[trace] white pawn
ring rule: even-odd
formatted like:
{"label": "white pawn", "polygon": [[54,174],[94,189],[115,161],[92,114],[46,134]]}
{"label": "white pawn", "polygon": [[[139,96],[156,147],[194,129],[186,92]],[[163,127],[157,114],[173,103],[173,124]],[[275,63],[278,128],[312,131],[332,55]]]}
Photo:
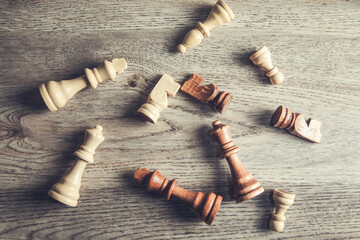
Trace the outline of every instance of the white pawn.
{"label": "white pawn", "polygon": [[97,87],[98,83],[108,80],[114,80],[117,74],[122,73],[127,67],[127,62],[122,58],[120,59],[114,59],[111,61],[106,60],[101,64],[97,67],[92,69],[85,68],[85,75],[70,80],[54,81],[50,81],[46,83],[41,84],[39,87],[40,92],[43,99],[49,110],[53,112],[58,110],[60,108],[64,107],[68,100],[72,98],[75,94],[86,87],[90,84],[94,89]]}
{"label": "white pawn", "polygon": [[94,155],[96,149],[104,140],[102,133],[103,128],[99,125],[97,125],[92,129],[87,129],[85,132],[85,137],[83,145],[74,154],[77,158],[75,163],[71,170],[64,176],[61,179],[58,183],[54,184],[50,190],[49,189],[48,195],[56,200],[73,207],[77,206],[78,200],[80,196],[79,191],[81,184],[81,179],[85,168],[88,163],[93,163],[94,159],[93,155]]}
{"label": "white pawn", "polygon": [[282,83],[284,79],[283,73],[279,72],[278,68],[273,66],[272,60],[271,58],[271,54],[267,46],[264,46],[256,52],[250,56],[250,60],[256,65],[260,67],[265,73],[266,71],[266,75],[270,80],[270,81],[273,85],[277,85]]}
{"label": "white pawn", "polygon": [[184,38],[181,44],[178,45],[178,51],[181,53],[185,53],[187,49],[189,49],[201,43],[204,37],[210,37],[210,31],[214,28],[223,25],[231,20],[235,17],[232,11],[228,6],[223,0],[218,0],[216,4],[212,8],[210,13],[204,23],[198,22],[195,28],[189,31]]}
{"label": "white pawn", "polygon": [[168,100],[167,95],[174,97],[180,88],[180,84],[176,83],[171,76],[165,73],[158,82],[153,89],[149,95],[146,103],[141,106],[137,111],[139,115],[148,121],[155,124],[160,116],[160,112],[168,106]]}
{"label": "white pawn", "polygon": [[278,232],[282,232],[284,228],[284,223],[286,219],[285,214],[285,213],[290,206],[294,204],[295,194],[282,190],[274,189],[273,197],[274,203],[275,213],[272,214],[272,218],[269,225],[271,229]]}

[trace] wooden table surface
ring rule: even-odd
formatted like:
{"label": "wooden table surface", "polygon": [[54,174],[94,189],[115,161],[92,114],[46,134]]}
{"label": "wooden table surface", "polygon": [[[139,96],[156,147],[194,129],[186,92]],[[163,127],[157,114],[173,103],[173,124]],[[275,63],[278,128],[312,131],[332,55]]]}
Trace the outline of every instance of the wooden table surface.
{"label": "wooden table surface", "polygon": [[[236,16],[234,20],[212,31],[210,37],[184,55],[176,53],[176,47],[188,30],[206,18],[214,1],[207,0],[155,1],[43,1],[0,1],[0,194],[0,239],[349,239],[360,238],[360,130],[359,126],[360,94],[360,1],[285,1],[227,1]],[[234,98],[225,114],[221,115],[182,92],[172,99],[156,125],[145,122],[135,114],[163,73],[169,73],[177,83],[183,83],[192,72],[202,75],[207,83],[215,83],[221,89],[233,94]],[[209,226],[199,220],[180,202],[166,200],[156,193],[148,193],[132,179],[132,174],[137,167],[157,168],[165,177],[178,179],[178,185],[187,189],[221,194],[224,199],[213,225]],[[128,61],[128,69],[113,81],[101,83],[96,90],[88,88],[80,92],[61,110],[54,112],[47,111],[38,91],[38,85],[46,81],[68,79],[82,75],[84,67],[95,67],[105,59],[109,59],[123,57]],[[234,141],[241,149],[239,154],[245,166],[264,187],[266,192],[256,198],[237,205],[229,195],[230,172],[226,160],[216,158],[217,149],[208,136],[212,122],[218,119],[229,125]],[[68,171],[75,159],[73,153],[82,143],[85,129],[97,124],[103,125],[106,139],[97,150],[94,164],[88,165],[83,177],[79,203],[76,208],[68,207],[48,197],[46,191]],[[267,125],[273,112],[280,105],[323,122],[321,144],[314,144]],[[281,233],[270,231],[267,226],[272,208],[270,197],[274,187],[296,192],[295,204],[288,210],[285,231]],[[260,69],[252,64],[248,58],[257,48],[267,45],[272,52],[273,60],[286,77],[280,86],[271,85]]]}

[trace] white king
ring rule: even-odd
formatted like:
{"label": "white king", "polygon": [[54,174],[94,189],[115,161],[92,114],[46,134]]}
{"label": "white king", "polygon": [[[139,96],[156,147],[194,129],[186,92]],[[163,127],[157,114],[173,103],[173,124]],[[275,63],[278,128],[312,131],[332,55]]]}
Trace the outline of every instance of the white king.
{"label": "white king", "polygon": [[90,84],[94,89],[97,88],[98,83],[108,80],[114,80],[117,74],[122,73],[127,67],[127,62],[122,58],[120,59],[114,59],[111,61],[106,60],[101,64],[97,67],[93,69],[85,68],[85,75],[69,80],[55,81],[51,81],[44,83],[39,86],[40,93],[43,99],[49,110],[53,112],[58,110],[60,108],[64,107],[68,100],[72,98],[75,94],[86,87]]}

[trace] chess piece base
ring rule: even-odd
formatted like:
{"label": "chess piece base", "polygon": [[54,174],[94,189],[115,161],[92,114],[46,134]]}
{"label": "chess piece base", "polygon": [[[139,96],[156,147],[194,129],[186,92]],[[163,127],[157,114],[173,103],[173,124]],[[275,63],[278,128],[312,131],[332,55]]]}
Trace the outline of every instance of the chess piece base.
{"label": "chess piece base", "polygon": [[261,186],[256,189],[244,195],[240,195],[236,196],[235,200],[236,202],[237,203],[241,202],[246,201],[255,197],[263,193],[264,192],[264,188]]}
{"label": "chess piece base", "polygon": [[211,224],[213,221],[215,217],[220,206],[223,199],[223,197],[219,195],[218,194],[215,200],[211,210],[208,216],[205,221],[207,223],[205,224],[211,225]]}
{"label": "chess piece base", "polygon": [[213,102],[213,104],[216,110],[220,112],[222,114],[226,111],[230,103],[233,98],[234,97],[230,94],[226,92],[220,92],[215,98]]}
{"label": "chess piece base", "polygon": [[138,110],[138,114],[143,118],[151,123],[155,124],[159,118],[160,117],[159,110],[151,104],[146,103],[141,106],[142,107]]}
{"label": "chess piece base", "polygon": [[58,109],[53,102],[50,97],[50,96],[47,91],[44,83],[40,85],[39,88],[40,93],[46,105],[51,112],[57,111]]}
{"label": "chess piece base", "polygon": [[64,196],[58,193],[51,189],[50,191],[49,189],[48,195],[54,199],[62,203],[72,207],[76,207],[78,203],[78,201],[76,200],[71,199]]}

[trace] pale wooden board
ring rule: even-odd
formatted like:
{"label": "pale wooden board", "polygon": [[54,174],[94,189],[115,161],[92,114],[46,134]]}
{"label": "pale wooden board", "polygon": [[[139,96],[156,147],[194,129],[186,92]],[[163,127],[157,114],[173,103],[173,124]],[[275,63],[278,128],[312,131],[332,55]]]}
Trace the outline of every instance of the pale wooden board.
{"label": "pale wooden board", "polygon": [[[214,1],[34,1],[0,1],[0,184],[0,239],[238,239],[345,239],[360,238],[360,165],[359,161],[360,77],[360,1],[227,1],[236,15],[235,20],[211,32],[212,36],[196,48],[183,55],[175,53],[176,46],[197,21],[205,19]],[[154,126],[143,121],[136,116],[136,111],[160,77],[165,71],[181,84],[193,72],[202,75],[207,83],[214,83],[235,96],[225,115],[220,115],[180,91],[174,100],[169,98],[169,107],[162,112],[159,122]],[[132,179],[132,173],[138,166],[159,169],[164,176],[178,179],[178,185],[188,189],[221,194],[224,200],[212,226],[199,222],[185,206],[175,201],[165,201],[160,195],[148,193]],[[68,79],[83,74],[83,68],[95,66],[105,59],[123,57],[128,61],[129,68],[114,81],[103,83],[95,90],[87,89],[79,93],[60,111],[53,113],[46,110],[37,89],[38,84],[46,81]],[[246,166],[266,189],[264,194],[245,203],[235,204],[229,197],[229,171],[226,161],[217,159],[215,147],[208,136],[212,121],[219,119],[230,126],[234,141],[241,149],[240,156]],[[94,164],[88,166],[83,177],[80,202],[77,208],[69,208],[49,198],[46,191],[69,169],[74,160],[73,152],[82,144],[84,130],[96,124],[102,124],[106,139],[97,151]],[[271,115],[278,105],[284,105],[295,111],[323,122],[322,139],[321,144],[313,144],[268,126]],[[284,233],[271,232],[267,227],[271,207],[270,194],[274,187],[296,192],[295,204],[287,211],[287,221]],[[250,63],[248,56],[262,45],[267,45],[273,54],[273,59],[286,78],[281,86],[272,86],[261,71]]]}

